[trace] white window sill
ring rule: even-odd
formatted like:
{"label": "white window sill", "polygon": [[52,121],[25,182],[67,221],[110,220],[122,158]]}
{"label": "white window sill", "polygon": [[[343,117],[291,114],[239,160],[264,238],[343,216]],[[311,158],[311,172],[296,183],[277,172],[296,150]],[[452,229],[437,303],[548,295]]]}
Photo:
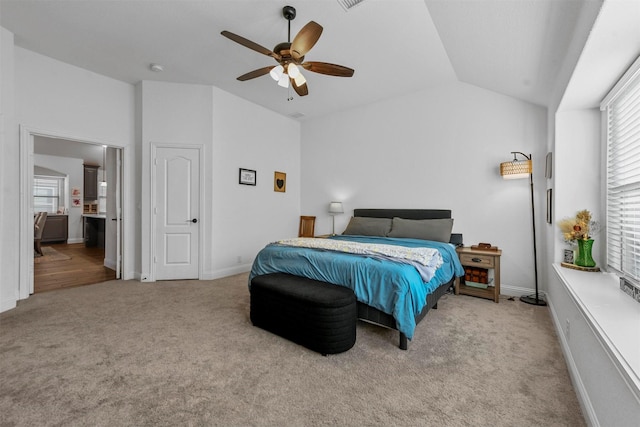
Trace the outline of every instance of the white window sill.
{"label": "white window sill", "polygon": [[607,349],[618,369],[626,378],[629,385],[635,388],[636,395],[640,395],[640,304],[620,289],[618,277],[614,274],[585,272],[562,267],[558,264],[554,264],[554,268],[566,287],[576,304],[590,324],[592,329]]}

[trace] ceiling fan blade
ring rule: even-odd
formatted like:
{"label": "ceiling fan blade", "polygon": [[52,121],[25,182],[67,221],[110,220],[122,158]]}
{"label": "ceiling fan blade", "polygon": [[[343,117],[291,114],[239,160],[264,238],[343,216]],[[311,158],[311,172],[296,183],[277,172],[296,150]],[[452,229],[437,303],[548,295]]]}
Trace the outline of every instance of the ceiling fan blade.
{"label": "ceiling fan blade", "polygon": [[243,37],[225,30],[220,33],[231,40],[257,52],[274,58],[279,61],[281,60],[281,56],[270,50],[262,46]]}
{"label": "ceiling fan blade", "polygon": [[301,29],[295,37],[291,45],[291,56],[297,60],[304,56],[316,43],[321,35],[323,30],[322,26],[313,21],[311,21]]}
{"label": "ceiling fan blade", "polygon": [[304,96],[308,95],[308,88],[306,82],[299,86],[298,86],[293,78],[290,78],[290,81],[294,89],[299,96]]}
{"label": "ceiling fan blade", "polygon": [[318,73],[332,76],[345,77],[350,77],[354,75],[354,70],[350,68],[343,66],[329,63],[309,61],[304,63],[300,65],[305,69],[314,72]]}
{"label": "ceiling fan blade", "polygon": [[271,69],[272,69],[276,66],[267,66],[269,67],[265,67],[258,69],[254,70],[241,76],[237,77],[237,80],[242,81],[244,81],[252,79],[269,73]]}

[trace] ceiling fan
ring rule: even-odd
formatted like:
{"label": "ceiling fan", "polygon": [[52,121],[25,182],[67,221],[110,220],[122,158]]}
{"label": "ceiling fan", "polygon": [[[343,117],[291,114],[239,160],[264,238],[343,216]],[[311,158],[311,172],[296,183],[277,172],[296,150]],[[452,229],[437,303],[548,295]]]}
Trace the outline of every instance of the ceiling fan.
{"label": "ceiling fan", "polygon": [[342,77],[351,77],[354,73],[353,69],[343,66],[324,62],[308,61],[304,62],[305,55],[315,45],[323,31],[323,27],[314,21],[307,23],[291,42],[291,21],[296,17],[296,8],[287,5],[283,9],[283,17],[288,20],[288,41],[276,45],[272,51],[239,35],[226,31],[220,33],[229,39],[257,52],[274,58],[279,65],[269,66],[257,69],[237,77],[238,81],[244,81],[268,74],[281,86],[287,88],[291,85],[299,96],[304,96],[308,94],[306,80],[300,71],[300,67],[306,70],[326,75]]}

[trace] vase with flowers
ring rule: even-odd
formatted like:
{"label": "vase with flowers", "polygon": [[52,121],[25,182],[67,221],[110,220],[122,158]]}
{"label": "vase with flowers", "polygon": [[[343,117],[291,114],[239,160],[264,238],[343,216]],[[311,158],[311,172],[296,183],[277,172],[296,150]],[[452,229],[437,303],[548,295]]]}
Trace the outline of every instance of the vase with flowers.
{"label": "vase with flowers", "polygon": [[574,261],[574,264],[581,267],[595,267],[596,264],[592,257],[592,249],[594,241],[591,237],[599,230],[599,224],[592,219],[591,213],[587,210],[580,210],[574,218],[566,218],[558,222],[558,225],[566,242],[573,245],[577,245],[578,249],[578,253]]}

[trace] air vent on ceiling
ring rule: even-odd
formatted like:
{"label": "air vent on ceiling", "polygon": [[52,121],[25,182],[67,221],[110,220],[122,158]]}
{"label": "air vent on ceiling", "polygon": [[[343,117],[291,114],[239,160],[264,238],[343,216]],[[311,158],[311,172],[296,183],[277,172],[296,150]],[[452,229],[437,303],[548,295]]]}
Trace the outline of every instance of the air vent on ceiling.
{"label": "air vent on ceiling", "polygon": [[347,11],[363,2],[365,0],[337,0],[340,5]]}
{"label": "air vent on ceiling", "polygon": [[303,113],[299,112],[296,112],[289,114],[289,116],[295,119],[301,118],[305,116]]}

